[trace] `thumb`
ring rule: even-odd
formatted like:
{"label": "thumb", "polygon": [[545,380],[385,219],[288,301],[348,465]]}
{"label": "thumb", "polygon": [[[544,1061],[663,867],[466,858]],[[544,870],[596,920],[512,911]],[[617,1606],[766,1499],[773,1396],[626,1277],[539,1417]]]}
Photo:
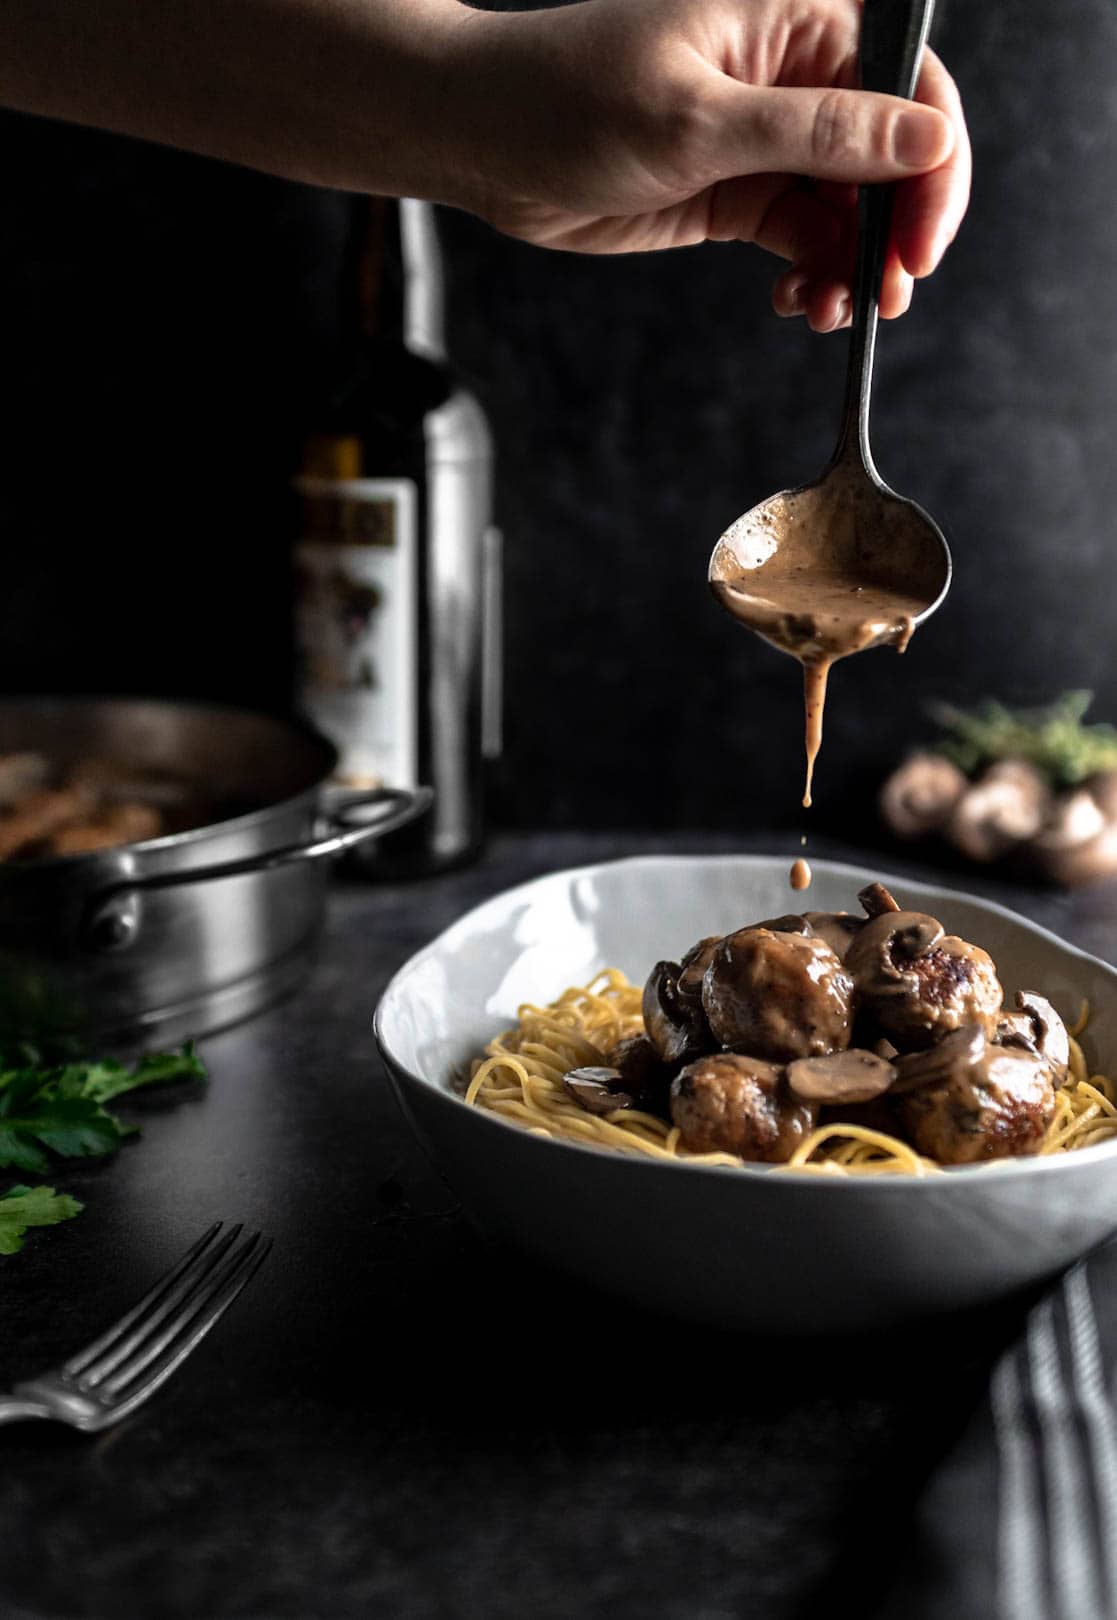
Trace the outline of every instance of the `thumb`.
{"label": "thumb", "polygon": [[721,131],[727,175],[748,172],[780,172],[806,175],[817,179],[857,183],[890,181],[941,166],[954,146],[954,131],[945,114],[922,104],[882,94],[842,89],[775,88],[735,85],[724,106],[725,122]]}

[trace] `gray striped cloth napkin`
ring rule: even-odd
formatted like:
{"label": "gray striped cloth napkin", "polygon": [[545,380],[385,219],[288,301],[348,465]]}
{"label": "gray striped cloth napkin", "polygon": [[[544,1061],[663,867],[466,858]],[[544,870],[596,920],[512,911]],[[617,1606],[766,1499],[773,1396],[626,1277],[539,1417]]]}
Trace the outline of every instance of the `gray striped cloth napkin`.
{"label": "gray striped cloth napkin", "polygon": [[1023,1335],[999,1358],[987,1395],[955,1449],[936,1470],[919,1501],[911,1547],[879,1620],[1117,1620],[1117,1241],[1077,1266],[1030,1313]]}

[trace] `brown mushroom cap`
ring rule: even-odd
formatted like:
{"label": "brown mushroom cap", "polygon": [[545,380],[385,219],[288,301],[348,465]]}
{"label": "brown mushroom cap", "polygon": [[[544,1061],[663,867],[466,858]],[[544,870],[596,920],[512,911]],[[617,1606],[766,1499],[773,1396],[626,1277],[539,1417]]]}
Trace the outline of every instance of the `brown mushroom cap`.
{"label": "brown mushroom cap", "polygon": [[939,830],[968,786],[967,778],[960,769],[943,755],[919,752],[894,771],[881,790],[880,807],[885,822],[899,838],[917,838]]}
{"label": "brown mushroom cap", "polygon": [[1056,797],[1044,827],[1028,844],[1028,853],[1036,867],[1052,881],[1072,887],[1095,881],[1117,872],[1117,821],[1110,819],[1099,801],[1088,788],[1083,787]]}
{"label": "brown mushroom cap", "polygon": [[819,1057],[797,1060],[787,1067],[787,1081],[792,1093],[802,1100],[828,1104],[867,1102],[887,1091],[896,1078],[897,1071],[891,1063],[872,1053],[857,1047]]}
{"label": "brown mushroom cap", "polygon": [[925,1050],[897,1058],[895,1064],[897,1077],[893,1086],[893,1095],[901,1096],[927,1085],[940,1084],[958,1073],[970,1071],[981,1059],[986,1049],[986,1032],[979,1024],[961,1027],[945,1036],[936,1044]]}
{"label": "brown mushroom cap", "polygon": [[623,1081],[618,1070],[610,1067],[586,1066],[569,1071],[562,1076],[562,1086],[569,1096],[588,1112],[595,1115],[604,1115],[618,1109],[629,1109],[635,1106],[635,1099],[623,1090]]}
{"label": "brown mushroom cap", "polygon": [[868,921],[846,955],[845,965],[857,984],[862,1010],[884,1035],[904,1051],[932,1045],[940,1036],[971,1022],[991,1027],[1004,998],[992,958],[980,948],[955,936],[944,935],[940,922],[924,914],[900,911],[879,916]]}
{"label": "brown mushroom cap", "polygon": [[852,1021],[853,983],[834,951],[823,940],[808,935],[749,928],[725,937],[714,951],[704,978],[702,1000],[711,1032],[719,1044],[779,1063],[842,1049],[849,1044]]}
{"label": "brown mushroom cap", "polygon": [[864,887],[858,894],[858,900],[869,918],[900,912],[902,908],[882,882],[876,881]]}
{"label": "brown mushroom cap", "polygon": [[703,1056],[682,1070],[671,1086],[671,1118],[680,1131],[683,1144],[691,1152],[726,1152],[754,1161],[785,1162],[814,1127],[818,1106],[792,1096],[780,1065],[752,1057],[728,1052]]}
{"label": "brown mushroom cap", "polygon": [[1070,1059],[1069,1035],[1064,1022],[1051,1003],[1037,993],[1029,991],[1019,991],[1016,995],[1017,1018],[1026,1018],[1031,1027],[1031,1042],[1035,1049],[1049,1061],[1055,1071],[1056,1084],[1061,1084],[1066,1074]]}
{"label": "brown mushroom cap", "polygon": [[954,806],[946,830],[948,838],[969,859],[980,862],[994,861],[1016,845],[1036,836],[1049,814],[1051,794],[1046,778],[1037,768],[1022,760],[1004,760],[991,765],[976,782],[970,785]]}
{"label": "brown mushroom cap", "polygon": [[679,996],[677,983],[681,968],[676,962],[662,961],[656,964],[645,984],[642,1000],[642,1010],[646,1034],[662,1061],[669,1064],[685,1061],[708,1048],[712,1043],[699,997]]}
{"label": "brown mushroom cap", "polygon": [[804,914],[804,931],[825,941],[842,961],[853,939],[864,925],[865,919],[854,914],[842,912],[834,913],[811,912]]}
{"label": "brown mushroom cap", "polygon": [[646,1035],[632,1035],[619,1041],[610,1055],[612,1067],[619,1073],[621,1089],[632,1097],[640,1110],[655,1114],[665,1119],[669,1118],[669,1091],[674,1072],[673,1067],[662,1062],[655,1048]]}

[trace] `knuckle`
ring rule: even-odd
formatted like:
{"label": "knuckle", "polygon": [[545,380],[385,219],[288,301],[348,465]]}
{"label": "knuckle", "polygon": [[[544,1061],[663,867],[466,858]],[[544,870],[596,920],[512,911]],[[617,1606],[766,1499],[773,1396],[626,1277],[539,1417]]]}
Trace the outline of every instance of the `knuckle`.
{"label": "knuckle", "polygon": [[817,105],[812,131],[811,146],[813,158],[821,164],[844,162],[860,153],[864,144],[862,124],[855,101],[847,94],[834,90],[826,93]]}

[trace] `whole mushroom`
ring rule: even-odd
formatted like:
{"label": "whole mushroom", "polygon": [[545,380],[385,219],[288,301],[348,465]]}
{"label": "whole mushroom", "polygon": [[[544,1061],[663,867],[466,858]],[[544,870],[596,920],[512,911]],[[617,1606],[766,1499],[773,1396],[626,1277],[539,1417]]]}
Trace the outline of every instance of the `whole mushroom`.
{"label": "whole mushroom", "polygon": [[1027,847],[1034,864],[1049,880],[1071,887],[1093,882],[1117,872],[1117,816],[1114,809],[1117,796],[1112,779],[1115,773],[1108,771],[1099,773],[1082,786],[1059,795],[1053,802],[1046,822]]}
{"label": "whole mushroom", "polygon": [[828,1053],[849,1046],[853,1013],[853,982],[833,949],[817,936],[754,927],[740,930],[720,941],[711,956],[703,981],[702,1002],[712,1035],[721,1046],[779,1063]]}
{"label": "whole mushroom", "polygon": [[969,785],[954,807],[946,827],[947,836],[957,849],[971,860],[984,863],[997,859],[1014,847],[1034,837],[1045,823],[1051,803],[1051,792],[1044,774],[1026,760],[1008,759],[993,763],[977,781]]}
{"label": "whole mushroom", "polygon": [[936,831],[944,825],[957,802],[967,790],[968,782],[963,772],[945,756],[928,752],[922,752],[913,756],[895,770],[881,790],[880,806],[883,817],[890,829],[900,838],[916,839]]}
{"label": "whole mushroom", "polygon": [[680,1131],[682,1143],[691,1152],[724,1152],[754,1161],[785,1162],[815,1126],[818,1104],[792,1096],[781,1066],[757,1058],[731,1053],[717,1053],[698,1059],[677,1074],[671,1089],[671,1118]]}

